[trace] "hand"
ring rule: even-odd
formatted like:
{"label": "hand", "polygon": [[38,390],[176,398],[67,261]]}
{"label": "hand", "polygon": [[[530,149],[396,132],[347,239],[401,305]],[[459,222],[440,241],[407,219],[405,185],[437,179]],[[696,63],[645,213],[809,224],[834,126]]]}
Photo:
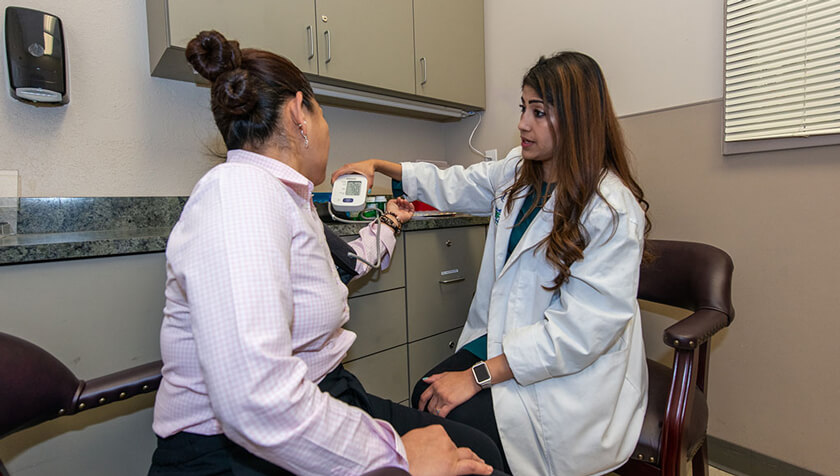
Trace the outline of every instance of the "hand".
{"label": "hand", "polygon": [[331,183],[334,183],[337,178],[341,176],[353,173],[357,173],[365,176],[368,181],[368,189],[372,189],[374,181],[374,175],[376,171],[375,164],[376,158],[347,164],[342,166],[331,175]]}
{"label": "hand", "polygon": [[410,474],[414,476],[451,476],[475,474],[490,475],[493,469],[468,448],[457,448],[441,425],[432,425],[427,427],[412,430],[401,437],[406,450]]}
{"label": "hand", "polygon": [[431,385],[421,394],[418,407],[421,411],[428,408],[429,412],[438,416],[445,418],[452,410],[468,400],[481,390],[480,386],[476,383],[472,371],[470,369],[459,372],[447,372],[433,375],[423,380]]}
{"label": "hand", "polygon": [[412,218],[415,210],[414,205],[410,202],[402,198],[398,198],[389,200],[386,205],[386,212],[393,213],[402,224],[404,224]]}

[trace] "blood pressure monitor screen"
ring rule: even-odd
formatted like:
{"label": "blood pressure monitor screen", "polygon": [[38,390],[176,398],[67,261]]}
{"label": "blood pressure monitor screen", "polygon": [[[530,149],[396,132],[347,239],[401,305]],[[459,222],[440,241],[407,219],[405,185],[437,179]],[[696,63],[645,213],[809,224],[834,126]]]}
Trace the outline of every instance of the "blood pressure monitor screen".
{"label": "blood pressure monitor screen", "polygon": [[362,181],[348,181],[345,190],[345,194],[349,196],[356,196],[361,193],[361,189]]}

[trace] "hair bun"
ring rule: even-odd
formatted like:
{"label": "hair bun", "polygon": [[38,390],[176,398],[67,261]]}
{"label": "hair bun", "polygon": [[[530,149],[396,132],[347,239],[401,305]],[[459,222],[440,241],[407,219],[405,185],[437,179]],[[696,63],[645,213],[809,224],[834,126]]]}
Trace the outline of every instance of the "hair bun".
{"label": "hair bun", "polygon": [[241,64],[241,52],[237,41],[229,41],[220,33],[214,30],[201,32],[188,43],[186,50],[186,58],[198,74],[212,82],[225,73],[239,68]]}
{"label": "hair bun", "polygon": [[256,89],[251,83],[253,80],[252,75],[245,69],[238,68],[224,73],[217,78],[213,86],[213,95],[216,104],[230,114],[236,116],[240,116],[249,114],[257,103],[258,97]]}

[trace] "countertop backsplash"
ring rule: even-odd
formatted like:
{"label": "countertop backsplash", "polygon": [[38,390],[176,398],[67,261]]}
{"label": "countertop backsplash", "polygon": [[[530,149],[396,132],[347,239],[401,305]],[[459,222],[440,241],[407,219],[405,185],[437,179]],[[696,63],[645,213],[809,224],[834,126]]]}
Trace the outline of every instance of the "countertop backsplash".
{"label": "countertop backsplash", "polygon": [[90,231],[125,231],[174,226],[188,197],[75,197],[65,198],[20,198],[17,222],[17,235],[29,234],[79,232]]}

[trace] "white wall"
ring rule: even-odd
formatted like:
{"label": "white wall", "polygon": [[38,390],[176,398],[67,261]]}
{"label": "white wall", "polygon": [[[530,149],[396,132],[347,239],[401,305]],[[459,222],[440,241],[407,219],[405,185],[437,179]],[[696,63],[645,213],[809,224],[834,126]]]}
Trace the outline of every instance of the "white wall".
{"label": "white wall", "polygon": [[[621,116],[717,99],[722,96],[723,58],[723,2],[688,0],[637,0],[631,1],[597,0],[576,1],[564,0],[485,0],[485,58],[487,82],[487,112],[474,141],[479,150],[498,148],[500,157],[518,142],[517,120],[522,77],[540,56],[566,50],[577,50],[592,56],[603,68],[617,114]],[[449,130],[450,161],[465,164],[475,162],[476,156],[457,146],[459,142],[471,130],[472,124],[463,121]]]}
{"label": "white wall", "polygon": [[[145,2],[141,0],[29,0],[25,2],[0,0],[0,9],[13,5],[42,10],[58,16],[63,22],[70,77],[70,104],[59,108],[37,108],[12,99],[7,93],[8,81],[6,67],[1,68],[0,79],[5,85],[0,97],[0,169],[20,170],[21,196],[149,196],[188,195],[195,183],[216,161],[208,149],[220,145],[209,107],[208,89],[185,83],[151,77],[149,73]],[[441,157],[445,153],[443,127],[440,123],[332,108],[325,108],[332,134],[330,171],[346,162],[376,156],[398,160],[412,159],[419,154]]]}

